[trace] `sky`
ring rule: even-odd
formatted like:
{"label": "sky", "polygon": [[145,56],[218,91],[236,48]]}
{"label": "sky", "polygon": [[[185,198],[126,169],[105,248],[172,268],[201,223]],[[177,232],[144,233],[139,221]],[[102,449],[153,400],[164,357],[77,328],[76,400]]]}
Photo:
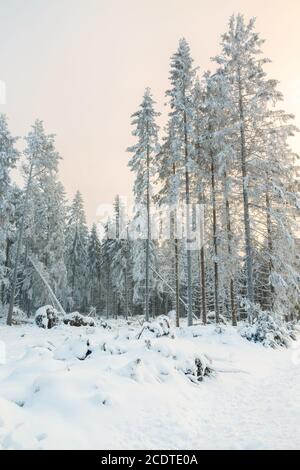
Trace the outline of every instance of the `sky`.
{"label": "sky", "polygon": [[[257,16],[257,29],[266,41],[263,51],[273,62],[267,66],[268,75],[280,81],[279,89],[285,94],[284,108],[297,116],[295,122],[300,128],[300,60],[299,56],[300,36],[300,0],[48,0],[0,0],[0,79],[6,85],[6,104],[0,104],[0,111],[8,115],[10,128],[14,135],[25,136],[36,118],[43,119],[47,133],[56,133],[57,148],[63,158],[60,167],[60,178],[66,189],[68,198],[72,198],[77,188],[83,193],[89,224],[95,220],[98,205],[111,203],[117,193],[131,199],[133,178],[127,166],[130,155],[125,150],[132,142],[130,116],[136,111],[146,87],[151,87],[159,111],[163,113],[160,124],[164,124],[167,112],[165,94],[168,84],[170,56],[176,51],[179,39],[184,36],[190,44],[192,55],[200,74],[214,67],[209,59],[220,51],[220,35],[226,31],[231,13],[243,13],[246,18]],[[294,150],[300,153],[300,135],[291,142]]]}

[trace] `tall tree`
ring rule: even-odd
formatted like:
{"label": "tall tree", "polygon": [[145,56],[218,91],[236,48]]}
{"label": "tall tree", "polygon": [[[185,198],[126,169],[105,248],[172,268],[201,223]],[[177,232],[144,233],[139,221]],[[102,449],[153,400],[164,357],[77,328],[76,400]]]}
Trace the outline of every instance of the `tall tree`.
{"label": "tall tree", "polygon": [[180,187],[181,187],[180,174],[177,170],[181,157],[177,145],[175,134],[175,128],[172,117],[171,117],[166,130],[166,136],[162,145],[158,161],[158,181],[160,188],[159,192],[156,197],[162,210],[167,209],[165,215],[169,220],[165,221],[167,227],[170,227],[170,238],[169,243],[174,250],[170,257],[174,259],[173,266],[173,280],[175,296],[176,326],[180,327],[180,278],[179,269],[180,243],[177,232],[179,215],[178,211],[181,198]]}
{"label": "tall tree", "polygon": [[86,222],[86,217],[84,209],[83,199],[81,193],[77,190],[69,211],[68,221],[66,235],[67,250],[66,250],[69,285],[71,292],[71,303],[70,307],[74,307],[84,311],[86,310],[88,301],[87,296],[88,279],[87,278],[88,256],[88,230]]}
{"label": "tall tree", "polygon": [[190,174],[193,169],[193,101],[192,94],[195,72],[193,68],[193,61],[190,54],[190,49],[187,42],[184,38],[180,40],[178,50],[171,58],[170,80],[172,87],[165,93],[170,99],[171,115],[175,129],[175,144],[178,152],[181,156],[177,171],[184,174],[184,198],[186,214],[186,254],[187,274],[188,324],[193,325],[192,296],[192,268],[191,251],[189,246],[191,229],[191,221],[190,206],[191,202],[190,183]]}
{"label": "tall tree", "polygon": [[12,217],[11,217],[13,209],[12,204],[12,200],[13,190],[11,182],[11,170],[14,168],[19,157],[19,153],[15,146],[18,139],[12,136],[8,128],[6,116],[0,113],[0,283],[2,300],[4,300],[4,289],[7,285],[8,279],[8,262],[10,247],[12,242],[11,238],[12,224]]}
{"label": "tall tree", "polygon": [[13,310],[14,305],[20,256],[21,254],[24,225],[27,215],[29,198],[33,183],[37,177],[57,171],[57,168],[60,157],[55,148],[55,137],[53,134],[47,135],[44,130],[43,121],[37,120],[25,140],[26,140],[27,146],[24,152],[25,160],[23,168],[26,182],[25,187],[25,193],[22,214],[20,223],[18,230],[16,253],[14,260],[14,267],[11,286],[10,302],[9,307],[7,321],[8,326],[12,324]]}
{"label": "tall tree", "polygon": [[88,267],[89,289],[89,300],[91,305],[99,308],[100,304],[101,294],[101,243],[99,239],[98,232],[96,224],[93,224],[89,235],[88,248]]}
{"label": "tall tree", "polygon": [[[258,224],[261,219],[260,211],[262,190],[262,186],[269,180],[266,171],[262,171],[264,166],[262,162],[266,157],[270,133],[275,132],[281,133],[281,143],[284,154],[291,153],[287,149],[286,140],[292,129],[284,125],[289,117],[283,112],[273,106],[283,98],[277,89],[277,82],[266,77],[264,66],[270,60],[261,57],[261,47],[264,42],[255,30],[255,18],[246,23],[242,15],[231,16],[228,32],[222,36],[222,53],[214,59],[219,65],[230,86],[228,91],[231,101],[231,121],[236,123],[237,129],[235,133],[236,148],[240,164],[241,187],[243,206],[243,217],[246,263],[246,276],[247,294],[245,303],[248,313],[249,322],[251,321],[253,308],[256,297],[254,281],[254,270],[255,258],[258,254],[257,248],[261,243]],[[264,198],[265,202],[264,207],[268,206],[267,212],[271,212],[265,193]],[[269,191],[267,191],[267,199],[269,196]],[[258,183],[264,181],[262,185]]]}
{"label": "tall tree", "polygon": [[[146,216],[145,233],[146,240],[145,255],[145,318],[148,322],[150,317],[149,313],[150,269],[151,230],[151,211],[152,189],[152,179],[155,172],[155,158],[159,150],[158,143],[158,126],[156,123],[156,118],[159,114],[154,109],[154,102],[149,88],[147,88],[144,94],[143,100],[137,112],[133,114],[132,124],[134,127],[133,134],[137,139],[137,143],[128,149],[133,155],[129,163],[130,169],[135,173],[136,177],[134,186],[135,202],[139,212],[144,212]],[[138,244],[144,245],[143,240],[138,240]]]}

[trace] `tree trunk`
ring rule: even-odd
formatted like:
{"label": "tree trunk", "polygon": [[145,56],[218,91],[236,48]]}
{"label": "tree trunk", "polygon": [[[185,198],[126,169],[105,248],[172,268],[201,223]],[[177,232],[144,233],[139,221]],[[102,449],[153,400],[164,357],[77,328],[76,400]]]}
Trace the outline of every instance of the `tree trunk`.
{"label": "tree trunk", "polygon": [[[231,224],[230,205],[227,192],[227,173],[225,170],[224,175],[224,193],[226,213],[226,225],[227,231],[228,249],[228,253],[230,259],[232,256],[232,235]],[[232,325],[237,327],[237,316],[235,299],[234,290],[234,280],[231,274],[230,285],[230,299],[231,309]]]}
{"label": "tree trunk", "polygon": [[127,261],[126,259],[125,274],[125,317],[127,321],[128,319],[128,312],[129,308],[128,303],[128,274],[127,269],[128,271],[127,265]]}
{"label": "tree trunk", "polygon": [[[240,72],[238,72],[238,80],[239,102],[240,131],[241,145],[241,161],[243,184],[243,195],[244,217],[244,227],[245,237],[246,257],[247,281],[247,295],[249,303],[253,303],[254,299],[253,278],[253,261],[251,239],[250,217],[249,210],[249,202],[247,174],[246,157],[245,130],[244,125],[245,127],[244,111],[241,81]],[[248,312],[248,320],[251,324],[252,320],[251,308]]]}
{"label": "tree trunk", "polygon": [[109,306],[110,288],[110,274],[109,263],[108,261],[107,272],[107,281],[106,298],[106,317],[108,320],[109,316]]}
{"label": "tree trunk", "polygon": [[[6,241],[5,258],[5,263],[4,265],[8,273],[8,270],[10,266],[10,251],[13,244],[12,239],[11,241],[8,237]],[[2,284],[1,295],[1,299],[3,304],[6,304],[8,298],[8,294],[7,289],[5,286],[4,281]]]}
{"label": "tree trunk", "polygon": [[[176,304],[176,327],[180,327],[180,297],[179,290],[180,292],[179,279],[179,253],[178,244],[179,244],[177,236],[177,213],[176,208],[173,213],[173,223],[174,245],[174,263],[175,285],[175,289],[176,295],[175,293],[176,300],[175,298]],[[173,174],[175,177],[176,171],[176,167],[174,163],[173,165]]]}
{"label": "tree trunk", "polygon": [[[268,189],[267,188],[266,195],[266,205],[267,227],[268,244],[269,258],[269,267],[268,265],[269,273],[269,277],[271,275],[273,268],[272,256],[273,250],[272,229],[271,215],[270,210],[271,212],[271,203]],[[274,288],[269,279],[270,291],[270,299],[269,306],[270,310],[272,310],[274,306]]]}
{"label": "tree trunk", "polygon": [[175,289],[176,295],[175,293],[176,301],[176,327],[180,327],[180,306],[179,291],[180,287],[179,286],[179,267],[178,246],[178,240],[176,237],[174,240],[174,252],[175,258],[174,262],[175,274]]}
{"label": "tree trunk", "polygon": [[200,261],[201,281],[201,291],[202,311],[202,319],[204,326],[207,322],[207,314],[206,293],[206,289],[205,268],[205,255],[204,248],[202,245],[200,252]]}
{"label": "tree trunk", "polygon": [[213,225],[213,235],[214,257],[214,297],[215,313],[215,317],[216,323],[219,323],[219,282],[218,259],[218,251],[217,228],[216,202],[215,179],[215,165],[214,156],[212,150],[210,151],[211,161],[211,176],[212,198]]}
{"label": "tree trunk", "polygon": [[[202,318],[203,325],[204,323],[204,326],[207,322],[207,313],[206,290],[206,281],[205,264],[205,260],[204,237],[204,227],[202,227],[202,220],[200,223],[200,235],[201,233],[200,240],[201,245],[200,252],[200,271],[201,293]],[[205,199],[203,193],[203,189],[199,194],[199,204],[203,204],[205,203]],[[201,317],[201,311],[200,313],[200,319]]]}
{"label": "tree trunk", "polygon": [[146,264],[145,297],[145,319],[148,323],[150,318],[149,311],[149,272],[150,250],[150,187],[149,189],[150,183],[150,162],[149,145],[147,145],[147,202],[147,229],[146,252]]}
{"label": "tree trunk", "polygon": [[185,159],[185,192],[186,214],[186,231],[187,245],[186,249],[187,263],[187,294],[188,300],[188,327],[193,325],[192,297],[192,273],[191,254],[191,250],[189,249],[190,233],[190,180],[188,164],[189,164],[188,147],[187,121],[186,113],[184,110],[184,137]]}

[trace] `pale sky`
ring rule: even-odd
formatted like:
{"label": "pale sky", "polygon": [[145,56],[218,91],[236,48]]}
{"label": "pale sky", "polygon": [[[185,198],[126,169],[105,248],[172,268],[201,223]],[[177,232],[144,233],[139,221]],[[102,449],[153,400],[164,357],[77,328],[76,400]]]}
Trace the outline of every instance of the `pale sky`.
{"label": "pale sky", "polygon": [[[7,104],[0,104],[0,111],[8,115],[10,128],[14,134],[22,136],[27,133],[31,125],[37,117],[44,121],[47,132],[57,134],[57,147],[63,158],[60,168],[60,177],[70,199],[78,188],[84,196],[89,224],[95,219],[98,205],[112,202],[115,195],[131,196],[132,176],[127,167],[129,155],[125,149],[132,143],[130,116],[138,107],[145,87],[150,86],[157,102],[157,109],[166,114],[164,93],[168,87],[169,59],[177,48],[179,38],[185,36],[190,44],[192,54],[200,74],[211,67],[210,58],[219,52],[220,35],[226,31],[229,18],[232,13],[243,13],[246,17],[257,16],[257,29],[267,41],[263,50],[274,62],[267,67],[271,77],[281,81],[280,89],[285,95],[285,110],[296,114],[296,123],[300,128],[300,0],[0,0],[0,79],[6,83]],[[300,153],[300,135],[294,141],[293,148]]]}

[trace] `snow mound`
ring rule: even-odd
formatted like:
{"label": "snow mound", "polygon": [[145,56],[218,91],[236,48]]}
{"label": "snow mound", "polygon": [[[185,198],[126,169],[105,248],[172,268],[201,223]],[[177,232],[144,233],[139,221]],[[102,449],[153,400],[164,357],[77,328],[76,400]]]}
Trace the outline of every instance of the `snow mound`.
{"label": "snow mound", "polygon": [[93,346],[88,338],[78,337],[80,338],[70,338],[72,339],[67,338],[62,346],[55,351],[54,356],[55,359],[62,360],[66,361],[71,359],[76,358],[80,360],[85,360],[91,353],[92,355]]}

